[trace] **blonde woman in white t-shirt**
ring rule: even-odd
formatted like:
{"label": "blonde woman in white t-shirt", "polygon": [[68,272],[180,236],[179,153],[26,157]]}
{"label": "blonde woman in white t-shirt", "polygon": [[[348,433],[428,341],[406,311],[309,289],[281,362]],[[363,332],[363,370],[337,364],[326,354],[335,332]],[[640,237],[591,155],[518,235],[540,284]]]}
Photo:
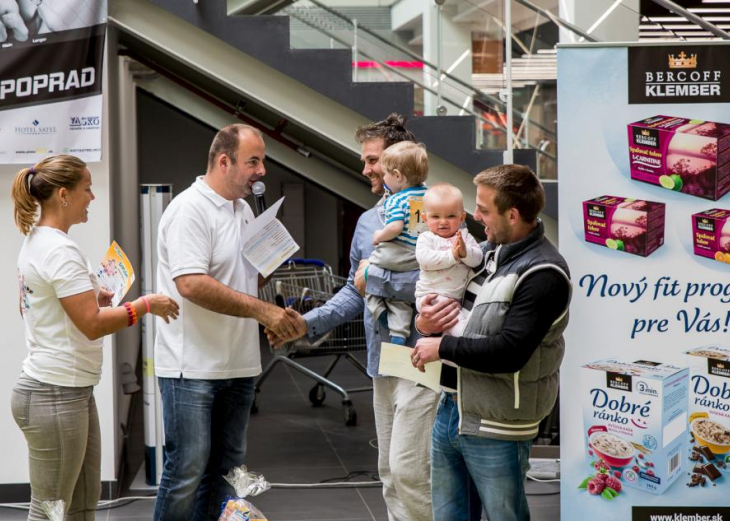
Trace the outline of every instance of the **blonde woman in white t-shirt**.
{"label": "blonde woman in white t-shirt", "polygon": [[11,193],[13,199],[16,225],[26,237],[17,263],[20,294],[20,311],[24,321],[28,353],[11,398],[12,412],[28,443],[31,492],[29,520],[47,519],[42,506],[45,501],[64,500],[66,520],[93,520],[101,489],[100,475],[101,457],[99,422],[92,387],[99,382],[102,363],[102,337],[132,325],[146,313],[153,313],[167,321],[177,318],[179,305],[171,298],[158,294],[148,295],[114,308],[110,307],[111,293],[101,288],[87,258],[67,234],[71,226],[88,221],[88,208],[94,197],[91,187],[91,175],[84,162],[73,156],[60,155],[50,157],[16,174]]}

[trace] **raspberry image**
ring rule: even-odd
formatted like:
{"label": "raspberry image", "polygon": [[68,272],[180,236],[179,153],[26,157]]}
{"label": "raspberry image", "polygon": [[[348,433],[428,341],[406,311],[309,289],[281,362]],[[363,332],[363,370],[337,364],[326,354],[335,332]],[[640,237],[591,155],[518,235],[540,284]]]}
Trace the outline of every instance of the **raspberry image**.
{"label": "raspberry image", "polygon": [[606,487],[608,487],[612,489],[617,492],[621,492],[622,488],[622,485],[620,481],[614,477],[609,477],[606,481]]}
{"label": "raspberry image", "polygon": [[594,454],[592,450],[589,450],[588,452],[590,456],[594,456],[592,455]]}
{"label": "raspberry image", "polygon": [[591,495],[600,495],[603,491],[606,485],[605,486],[604,482],[596,479],[593,479],[588,482],[587,487],[588,490]]}
{"label": "raspberry image", "polygon": [[638,473],[640,469],[639,468],[637,465],[634,465],[632,468],[634,472]]}
{"label": "raspberry image", "polygon": [[611,467],[604,461],[599,459],[599,460],[594,463],[594,468],[599,471],[602,472],[606,471],[610,471]]}
{"label": "raspberry image", "polygon": [[614,477],[617,479],[621,479],[621,472],[617,470],[616,469],[613,473]]}
{"label": "raspberry image", "polygon": [[638,456],[639,459],[644,459],[644,455],[643,453],[639,453]]}
{"label": "raspberry image", "polygon": [[609,474],[602,473],[598,472],[600,473],[597,473],[594,479],[598,480],[605,483],[609,476],[607,475]]}
{"label": "raspberry image", "polygon": [[653,476],[654,475],[654,471],[650,469],[645,472],[649,475]]}

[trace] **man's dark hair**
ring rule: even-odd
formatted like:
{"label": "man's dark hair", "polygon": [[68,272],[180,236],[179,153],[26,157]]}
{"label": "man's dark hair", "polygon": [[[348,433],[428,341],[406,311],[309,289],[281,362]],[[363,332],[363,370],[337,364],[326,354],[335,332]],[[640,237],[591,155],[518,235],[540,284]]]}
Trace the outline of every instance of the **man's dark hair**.
{"label": "man's dark hair", "polygon": [[231,124],[221,129],[215,136],[210,148],[208,156],[208,170],[213,168],[216,158],[222,154],[225,154],[230,159],[232,164],[236,163],[236,155],[240,140],[240,136],[246,130],[263,139],[261,131],[254,127],[244,124]]}
{"label": "man's dark hair", "polygon": [[535,174],[527,166],[521,165],[509,164],[496,166],[487,169],[478,174],[474,179],[474,184],[478,186],[485,186],[495,190],[495,205],[501,215],[511,208],[517,208],[523,221],[530,223],[535,221],[545,204],[545,198],[543,186]]}
{"label": "man's dark hair", "polygon": [[360,144],[372,139],[382,138],[384,141],[384,150],[397,142],[408,141],[417,142],[415,135],[405,128],[407,117],[396,113],[391,113],[386,119],[358,127],[355,136],[356,141]]}

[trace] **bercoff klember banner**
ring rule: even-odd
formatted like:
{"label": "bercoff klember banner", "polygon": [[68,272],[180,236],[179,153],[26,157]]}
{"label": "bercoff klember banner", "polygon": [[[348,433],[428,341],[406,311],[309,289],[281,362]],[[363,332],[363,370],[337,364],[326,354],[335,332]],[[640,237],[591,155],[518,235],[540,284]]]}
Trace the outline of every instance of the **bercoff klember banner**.
{"label": "bercoff klember banner", "polygon": [[560,249],[570,265],[574,290],[561,379],[561,519],[570,521],[583,518],[629,520],[730,519],[730,216],[730,105],[730,46],[723,44],[671,45],[601,47],[593,44],[558,48],[559,230]]}
{"label": "bercoff klember banner", "polygon": [[101,160],[102,71],[107,12],[107,0],[44,0],[40,2],[20,0],[0,0],[0,164],[32,164],[49,155],[62,153],[74,155],[89,163]]}

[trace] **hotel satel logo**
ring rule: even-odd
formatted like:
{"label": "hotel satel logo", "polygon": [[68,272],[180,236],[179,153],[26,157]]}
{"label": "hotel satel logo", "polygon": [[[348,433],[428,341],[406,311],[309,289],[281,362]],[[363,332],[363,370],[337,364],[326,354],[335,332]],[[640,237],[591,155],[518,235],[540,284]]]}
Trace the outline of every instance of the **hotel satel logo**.
{"label": "hotel satel logo", "polygon": [[36,120],[31,121],[29,125],[23,126],[15,126],[15,134],[26,135],[46,135],[55,134],[57,131],[56,127],[52,125],[43,125],[38,119],[34,119]]}
{"label": "hotel satel logo", "polygon": [[724,46],[713,47],[707,46],[689,45],[673,46],[629,47],[629,104],[662,103],[713,103],[730,101],[730,50]]}

